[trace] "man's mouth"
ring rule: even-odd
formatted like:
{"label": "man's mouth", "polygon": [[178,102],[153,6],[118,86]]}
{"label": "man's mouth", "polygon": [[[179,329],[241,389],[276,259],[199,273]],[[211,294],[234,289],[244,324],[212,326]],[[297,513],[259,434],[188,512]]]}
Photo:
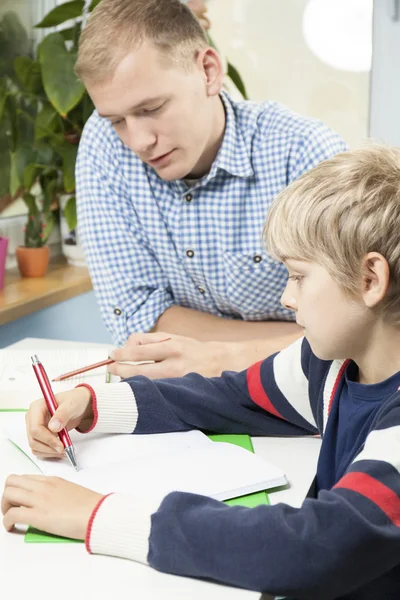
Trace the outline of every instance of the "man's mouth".
{"label": "man's mouth", "polygon": [[160,165],[169,160],[170,157],[174,151],[175,150],[172,150],[168,152],[151,159],[148,159],[146,162],[152,166],[156,166]]}

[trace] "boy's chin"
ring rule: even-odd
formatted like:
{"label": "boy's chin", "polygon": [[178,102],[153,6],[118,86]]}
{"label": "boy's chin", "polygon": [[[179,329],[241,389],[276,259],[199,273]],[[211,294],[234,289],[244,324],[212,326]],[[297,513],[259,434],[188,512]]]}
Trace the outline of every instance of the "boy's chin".
{"label": "boy's chin", "polygon": [[335,349],[331,347],[330,348],[322,346],[310,341],[310,339],[306,336],[307,339],[310,345],[311,349],[313,353],[318,359],[326,361],[339,360],[347,357],[339,356]]}

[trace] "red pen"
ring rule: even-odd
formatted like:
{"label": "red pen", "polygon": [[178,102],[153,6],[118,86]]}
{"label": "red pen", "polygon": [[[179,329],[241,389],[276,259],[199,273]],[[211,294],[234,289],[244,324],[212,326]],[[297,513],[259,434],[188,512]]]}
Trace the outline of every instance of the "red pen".
{"label": "red pen", "polygon": [[[39,384],[48,409],[52,417],[53,416],[58,406],[47,374],[42,364],[36,354],[31,357],[33,369]],[[57,433],[64,447],[69,460],[74,468],[78,470],[74,447],[73,447],[71,439],[66,428]]]}

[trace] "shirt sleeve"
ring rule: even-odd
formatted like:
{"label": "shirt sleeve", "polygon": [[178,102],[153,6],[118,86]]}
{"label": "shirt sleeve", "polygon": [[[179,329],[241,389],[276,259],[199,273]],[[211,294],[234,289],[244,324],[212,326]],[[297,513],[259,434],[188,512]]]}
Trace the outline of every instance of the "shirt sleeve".
{"label": "shirt sleeve", "polygon": [[[398,392],[382,409],[367,437],[364,448],[351,464],[345,474],[332,489],[321,491],[317,499],[306,499],[300,509],[283,504],[251,508],[227,505],[199,495],[176,492],[169,494],[157,509],[142,500],[115,495],[105,499],[93,520],[89,534],[93,541],[90,551],[121,556],[148,563],[159,570],[180,575],[203,578],[281,596],[331,600],[357,590],[357,598],[380,597],[384,594],[382,586],[385,573],[392,583],[386,583],[392,592],[397,589],[398,577],[389,575],[398,566],[400,549],[400,395]],[[123,523],[128,523],[129,536],[122,535]]]}
{"label": "shirt sleeve", "polygon": [[102,316],[115,344],[122,345],[131,333],[151,330],[162,313],[174,303],[167,279],[161,269],[144,233],[124,181],[118,158],[121,151],[118,140],[114,139],[100,118],[94,114],[88,122],[81,140],[76,169],[79,236],[83,246],[93,285]]}
{"label": "shirt sleeve", "polygon": [[307,128],[294,144],[292,149],[288,167],[288,185],[303,174],[322,162],[332,157],[349,149],[343,139],[335,132],[321,122],[315,122],[312,126]]}
{"label": "shirt sleeve", "polygon": [[[140,434],[179,431],[194,429],[223,433],[246,433],[252,435],[303,435],[319,433],[309,397],[306,358],[309,347],[305,340],[298,340],[287,349],[262,361],[240,373],[225,371],[221,377],[209,378],[193,373],[181,378],[154,380],[141,376],[126,379],[121,383],[92,386],[94,423],[90,430],[98,432],[131,432]],[[290,385],[284,374],[291,371]]]}

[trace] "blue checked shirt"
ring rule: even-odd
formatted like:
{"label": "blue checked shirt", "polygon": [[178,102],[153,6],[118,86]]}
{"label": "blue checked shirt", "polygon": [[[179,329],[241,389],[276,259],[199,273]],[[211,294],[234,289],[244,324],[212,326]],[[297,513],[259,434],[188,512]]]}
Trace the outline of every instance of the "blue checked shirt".
{"label": "blue checked shirt", "polygon": [[226,127],[222,145],[209,173],[190,187],[182,180],[166,182],[120,141],[111,124],[94,112],[86,124],[80,145],[77,164],[77,193],[79,232],[102,316],[116,344],[122,345],[131,333],[151,330],[162,313],[172,305],[180,305],[222,317],[257,321],[270,320],[292,320],[294,314],[280,306],[280,297],[286,284],[287,274],[284,266],[272,260],[262,248],[262,231],[268,208],[279,191],[313,166],[347,148],[342,139],[319,121],[299,116],[277,103],[235,102],[225,92],[221,95],[226,111]]}

